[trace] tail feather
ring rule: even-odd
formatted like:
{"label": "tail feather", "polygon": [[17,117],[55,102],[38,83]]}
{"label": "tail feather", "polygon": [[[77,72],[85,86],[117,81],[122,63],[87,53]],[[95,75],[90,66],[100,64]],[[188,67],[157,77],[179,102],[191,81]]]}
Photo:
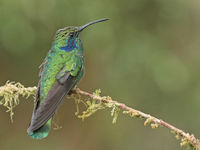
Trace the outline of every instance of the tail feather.
{"label": "tail feather", "polygon": [[50,131],[51,127],[52,118],[48,120],[43,126],[38,129],[34,131],[32,131],[28,133],[30,137],[34,138],[35,139],[39,139],[39,140],[44,138],[47,137]]}

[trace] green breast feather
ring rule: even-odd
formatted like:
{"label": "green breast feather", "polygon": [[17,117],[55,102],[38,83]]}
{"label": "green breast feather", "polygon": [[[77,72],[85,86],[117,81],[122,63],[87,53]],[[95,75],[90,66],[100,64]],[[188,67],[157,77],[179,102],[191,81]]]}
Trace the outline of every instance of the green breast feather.
{"label": "green breast feather", "polygon": [[48,54],[46,58],[46,62],[43,69],[42,74],[40,86],[40,98],[41,102],[42,102],[48,93],[48,92],[51,88],[57,79],[57,77],[60,72],[63,68],[67,71],[69,71],[72,76],[77,76],[79,71],[80,71],[82,65],[82,61],[80,55],[78,55],[79,50],[74,50],[69,52],[58,50],[60,49],[54,49]]}

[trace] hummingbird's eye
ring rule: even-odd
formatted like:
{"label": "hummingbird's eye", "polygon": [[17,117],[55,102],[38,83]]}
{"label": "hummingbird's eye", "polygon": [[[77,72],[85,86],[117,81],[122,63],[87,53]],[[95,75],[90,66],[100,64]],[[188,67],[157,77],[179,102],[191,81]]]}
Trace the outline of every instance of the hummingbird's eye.
{"label": "hummingbird's eye", "polygon": [[71,33],[69,34],[70,38],[73,38],[74,34],[75,33]]}

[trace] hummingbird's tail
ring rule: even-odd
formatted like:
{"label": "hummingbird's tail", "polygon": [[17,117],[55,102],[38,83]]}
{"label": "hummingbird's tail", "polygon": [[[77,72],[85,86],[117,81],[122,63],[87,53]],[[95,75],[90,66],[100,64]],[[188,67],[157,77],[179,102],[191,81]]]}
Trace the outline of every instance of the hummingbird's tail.
{"label": "hummingbird's tail", "polygon": [[39,139],[39,140],[44,138],[47,137],[51,128],[51,126],[52,118],[48,120],[43,126],[38,129],[34,131],[32,131],[28,133],[30,137],[34,138],[35,139]]}

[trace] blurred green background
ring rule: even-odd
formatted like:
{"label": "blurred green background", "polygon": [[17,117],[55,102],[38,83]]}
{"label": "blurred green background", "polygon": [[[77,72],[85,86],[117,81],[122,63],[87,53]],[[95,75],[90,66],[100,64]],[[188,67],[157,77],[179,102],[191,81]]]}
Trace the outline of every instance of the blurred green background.
{"label": "blurred green background", "polygon": [[[174,125],[200,137],[200,82],[199,78],[200,74],[200,53],[199,49],[200,45],[200,2],[196,0],[169,0],[165,1],[161,0],[103,0],[99,1],[89,0],[80,1],[68,0],[0,0],[0,84],[3,85],[7,80],[18,81],[27,86],[33,86],[37,84],[38,80],[38,68],[50,47],[52,40],[57,29],[71,25],[82,25],[94,20],[106,17],[111,18],[110,21],[94,25],[83,31],[81,36],[84,44],[86,73],[79,85],[80,88],[90,92],[98,88],[102,89],[103,95],[108,95],[115,99],[128,105],[161,118]],[[10,122],[9,115],[4,108],[0,107],[0,150],[69,150],[100,150],[104,149],[117,150],[130,150],[135,149],[140,150],[180,150],[179,144],[170,132],[164,128],[153,130],[148,127],[143,127],[143,121],[127,117],[120,114],[116,124],[112,125],[112,119],[108,110],[103,110],[98,112],[83,122],[74,116],[75,106],[72,101],[64,101],[58,112],[59,123],[63,128],[59,130],[52,130],[48,138],[38,141],[30,139],[26,133],[31,117],[33,106],[33,99],[22,100],[20,105],[15,109],[14,124]]]}

